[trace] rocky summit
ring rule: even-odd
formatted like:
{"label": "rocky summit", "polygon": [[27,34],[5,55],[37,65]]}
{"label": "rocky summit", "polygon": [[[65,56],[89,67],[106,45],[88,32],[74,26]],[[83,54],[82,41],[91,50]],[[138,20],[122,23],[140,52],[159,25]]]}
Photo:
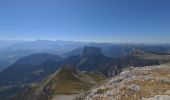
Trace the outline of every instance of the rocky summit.
{"label": "rocky summit", "polygon": [[165,64],[163,65],[153,66],[139,67],[135,68],[131,67],[132,68],[125,69],[117,76],[109,79],[105,81],[101,84],[94,87],[92,89],[85,93],[80,95],[75,98],[77,100],[170,100],[170,64]]}

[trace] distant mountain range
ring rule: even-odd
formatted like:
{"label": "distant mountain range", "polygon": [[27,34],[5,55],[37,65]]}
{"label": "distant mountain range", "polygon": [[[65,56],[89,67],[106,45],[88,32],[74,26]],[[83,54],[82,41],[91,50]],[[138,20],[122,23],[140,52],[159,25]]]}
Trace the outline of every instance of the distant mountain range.
{"label": "distant mountain range", "polygon": [[132,52],[134,50],[132,49],[137,49],[148,52],[161,53],[170,53],[170,45],[166,44],[132,44],[114,43],[103,43],[87,42],[83,42],[65,41],[59,41],[41,40],[38,40],[34,41],[0,41],[0,71],[8,67],[13,64],[19,59],[26,56],[36,53],[41,53],[45,52],[53,54],[56,54],[60,56],[65,57],[81,55],[83,51],[83,47],[86,46],[91,46],[100,47],[102,50],[104,55],[114,58],[119,58],[128,54]]}

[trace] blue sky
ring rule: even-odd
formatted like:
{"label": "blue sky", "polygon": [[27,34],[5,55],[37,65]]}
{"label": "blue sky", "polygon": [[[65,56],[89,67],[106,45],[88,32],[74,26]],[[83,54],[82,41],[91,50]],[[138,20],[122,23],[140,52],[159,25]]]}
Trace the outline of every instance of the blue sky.
{"label": "blue sky", "polygon": [[67,40],[82,41],[105,42],[125,42],[144,43],[142,42],[151,43],[170,43],[170,0],[0,0],[0,40],[33,40],[37,39],[54,40]]}

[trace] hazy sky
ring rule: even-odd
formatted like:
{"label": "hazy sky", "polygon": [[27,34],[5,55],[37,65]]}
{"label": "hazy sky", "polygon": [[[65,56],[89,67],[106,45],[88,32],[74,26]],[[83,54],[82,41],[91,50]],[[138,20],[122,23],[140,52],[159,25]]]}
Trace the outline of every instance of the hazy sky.
{"label": "hazy sky", "polygon": [[54,40],[63,40],[86,41],[109,42],[143,42],[166,43],[170,43],[170,0],[0,0],[0,40],[33,40],[37,39]]}

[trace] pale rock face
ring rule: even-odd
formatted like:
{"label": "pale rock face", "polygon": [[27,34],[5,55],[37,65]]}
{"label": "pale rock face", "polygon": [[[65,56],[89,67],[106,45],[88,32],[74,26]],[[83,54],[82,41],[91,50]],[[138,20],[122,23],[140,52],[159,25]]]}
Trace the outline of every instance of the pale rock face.
{"label": "pale rock face", "polygon": [[155,97],[149,98],[144,98],[141,100],[170,100],[170,96],[166,95],[156,95]]}
{"label": "pale rock face", "polygon": [[170,66],[166,64],[165,65],[151,66],[141,67],[133,68],[129,70],[127,70],[112,78],[93,88],[87,93],[85,94],[84,99],[77,99],[80,100],[127,100],[125,99],[132,100],[170,100],[170,75]]}
{"label": "pale rock face", "polygon": [[164,93],[170,95],[170,90],[169,90]]}
{"label": "pale rock face", "polygon": [[133,85],[128,86],[128,88],[134,91],[139,91],[140,90],[140,86],[135,84],[131,84]]}
{"label": "pale rock face", "polygon": [[120,76],[125,76],[129,74],[131,72],[129,71],[124,71],[120,73]]}

